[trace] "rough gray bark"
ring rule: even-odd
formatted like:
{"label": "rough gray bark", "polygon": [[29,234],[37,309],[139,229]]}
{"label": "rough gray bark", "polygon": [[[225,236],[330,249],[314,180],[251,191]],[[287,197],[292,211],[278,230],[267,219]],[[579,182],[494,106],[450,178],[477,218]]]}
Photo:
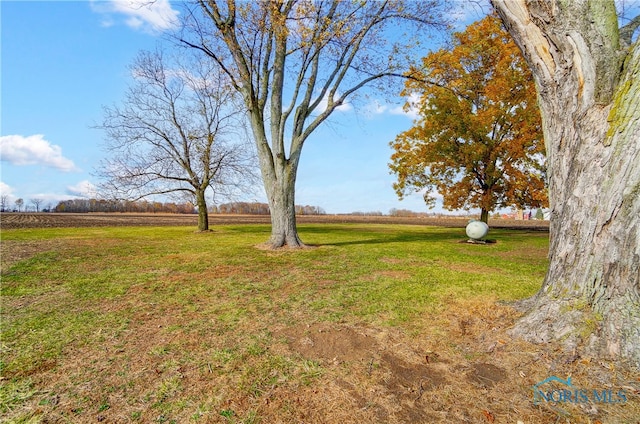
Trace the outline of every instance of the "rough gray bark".
{"label": "rough gray bark", "polygon": [[271,236],[268,242],[271,246],[277,246],[300,247],[305,246],[298,236],[296,223],[294,194],[295,184],[295,172],[289,167],[285,166],[283,170],[284,175],[270,185],[268,195],[271,214],[272,231]]}
{"label": "rough gray bark", "polygon": [[196,190],[196,204],[198,212],[198,231],[209,231],[208,214],[208,209],[205,196],[205,190]]}
{"label": "rough gray bark", "polygon": [[538,90],[546,145],[551,215],[549,269],[541,289],[528,303],[529,311],[514,327],[513,334],[535,342],[562,340],[568,348],[582,349],[583,354],[625,361],[640,368],[640,42],[627,49],[619,43],[617,19],[613,1],[595,0],[550,1],[518,0],[491,0],[507,28],[521,48],[533,72]]}

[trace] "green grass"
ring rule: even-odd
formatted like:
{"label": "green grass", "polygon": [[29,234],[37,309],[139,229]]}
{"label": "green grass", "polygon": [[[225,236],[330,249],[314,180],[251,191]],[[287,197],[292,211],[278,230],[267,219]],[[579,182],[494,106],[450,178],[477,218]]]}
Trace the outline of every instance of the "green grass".
{"label": "green grass", "polygon": [[[302,239],[314,248],[297,251],[266,251],[254,247],[268,238],[270,227],[262,225],[222,226],[209,233],[195,233],[189,227],[140,227],[3,230],[2,241],[41,243],[44,249],[2,271],[2,387],[0,391],[0,415],[14,416],[14,422],[37,422],[37,413],[24,406],[44,404],[62,390],[81,420],[118,409],[117,401],[126,403],[131,420],[170,422],[177,417],[202,417],[213,414],[232,422],[260,422],[251,404],[241,413],[225,403],[229,386],[249,397],[267,396],[277,386],[296,384],[306,388],[325,373],[320,363],[277,351],[282,342],[272,329],[314,322],[364,323],[376,327],[396,327],[416,335],[425,330],[425,316],[437,316],[451,300],[514,300],[534,294],[544,278],[549,234],[509,230],[492,230],[491,236],[498,243],[482,246],[460,243],[464,238],[464,229],[393,225],[324,224],[298,226]],[[182,377],[191,373],[206,377],[207,397],[191,393]],[[50,372],[68,373],[67,378],[50,384],[38,379]],[[145,373],[158,373],[158,379],[144,379]],[[46,249],[48,241],[56,241],[56,248]],[[107,367],[112,371],[108,377],[102,372]]]}

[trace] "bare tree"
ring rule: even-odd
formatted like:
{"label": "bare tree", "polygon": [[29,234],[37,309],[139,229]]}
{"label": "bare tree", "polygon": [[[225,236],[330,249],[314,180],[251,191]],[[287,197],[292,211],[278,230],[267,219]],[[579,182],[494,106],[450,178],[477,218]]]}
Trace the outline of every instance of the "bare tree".
{"label": "bare tree", "polygon": [[284,246],[303,247],[297,232],[295,216],[295,182],[303,144],[317,127],[359,90],[386,77],[401,73],[407,64],[400,63],[415,45],[416,37],[423,29],[444,28],[441,9],[437,0],[417,2],[410,0],[370,1],[347,1],[337,0],[315,1],[292,0],[272,1],[198,0],[199,8],[191,12],[180,40],[183,44],[199,50],[224,69],[236,90],[241,94],[247,108],[260,162],[261,171],[271,214],[272,231],[269,243],[273,248]]}
{"label": "bare tree", "polygon": [[4,212],[5,211],[6,211],[8,203],[9,203],[9,195],[5,194],[1,194],[0,197],[0,211]]}
{"label": "bare tree", "polygon": [[640,368],[640,77],[640,42],[632,43],[632,35],[640,23],[640,18],[629,19],[629,25],[619,30],[614,0],[533,1],[529,0],[492,0],[505,25],[523,52],[533,74],[539,94],[547,156],[551,218],[550,266],[541,290],[528,303],[529,311],[512,332],[538,343],[562,339],[569,349],[581,349],[584,354],[630,361]]}
{"label": "bare tree", "polygon": [[44,200],[39,198],[33,198],[29,200],[30,202],[34,207],[37,213],[40,212],[40,206]]}
{"label": "bare tree", "polygon": [[24,200],[21,198],[19,198],[14,201],[14,202],[18,212],[20,212],[22,208],[24,205]]}
{"label": "bare tree", "polygon": [[107,107],[101,128],[106,132],[108,157],[101,165],[100,174],[105,180],[100,186],[101,193],[113,198],[135,200],[153,195],[186,194],[195,200],[199,215],[198,228],[202,232],[208,230],[207,194],[228,195],[247,189],[255,182],[253,155],[245,133],[243,108],[224,73],[220,73],[216,63],[185,57],[173,57],[170,62],[161,51],[140,53],[131,68],[134,82],[130,87],[121,106]]}

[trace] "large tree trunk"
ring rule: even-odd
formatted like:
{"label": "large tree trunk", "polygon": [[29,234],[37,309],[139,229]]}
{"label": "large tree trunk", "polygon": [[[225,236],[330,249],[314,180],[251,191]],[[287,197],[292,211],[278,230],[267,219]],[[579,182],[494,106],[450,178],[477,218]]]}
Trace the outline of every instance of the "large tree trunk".
{"label": "large tree trunk", "polygon": [[197,190],[196,193],[196,202],[198,213],[198,231],[209,231],[208,213],[204,190]]}
{"label": "large tree trunk", "polygon": [[270,215],[272,227],[271,236],[267,243],[271,248],[275,249],[284,247],[297,248],[305,246],[298,236],[295,212],[295,187],[297,172],[301,150],[301,146],[293,151],[287,160],[281,148],[275,151],[270,148],[262,131],[259,119],[254,117],[254,121],[258,122],[258,126],[253,122],[253,128],[264,186],[270,210]]}
{"label": "large tree trunk", "polygon": [[515,326],[511,333],[535,342],[563,341],[568,348],[581,350],[582,354],[629,361],[640,368],[640,46],[637,42],[630,53],[619,47],[617,21],[612,2],[582,0],[538,2],[526,0],[492,0],[509,31],[522,49],[535,77],[539,95],[547,155],[551,215],[549,269],[541,290],[527,302],[528,312]]}
{"label": "large tree trunk", "polygon": [[281,174],[280,178],[275,180],[265,181],[265,186],[267,190],[272,228],[271,232],[271,236],[268,242],[272,248],[291,247],[295,248],[304,246],[297,233],[295,210],[295,171],[290,169],[286,164],[279,174]]}
{"label": "large tree trunk", "polygon": [[489,214],[489,210],[485,208],[481,208],[481,212],[480,219],[481,221],[488,224]]}

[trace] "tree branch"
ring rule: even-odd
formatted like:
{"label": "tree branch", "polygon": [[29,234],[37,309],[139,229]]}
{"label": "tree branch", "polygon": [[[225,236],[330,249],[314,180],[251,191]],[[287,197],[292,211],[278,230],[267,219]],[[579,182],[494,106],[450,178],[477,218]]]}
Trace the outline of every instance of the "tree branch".
{"label": "tree branch", "polygon": [[632,42],[632,38],[634,33],[639,26],[640,28],[640,14],[634,18],[627,24],[620,28],[619,32],[621,41],[623,41],[627,47],[631,46]]}

